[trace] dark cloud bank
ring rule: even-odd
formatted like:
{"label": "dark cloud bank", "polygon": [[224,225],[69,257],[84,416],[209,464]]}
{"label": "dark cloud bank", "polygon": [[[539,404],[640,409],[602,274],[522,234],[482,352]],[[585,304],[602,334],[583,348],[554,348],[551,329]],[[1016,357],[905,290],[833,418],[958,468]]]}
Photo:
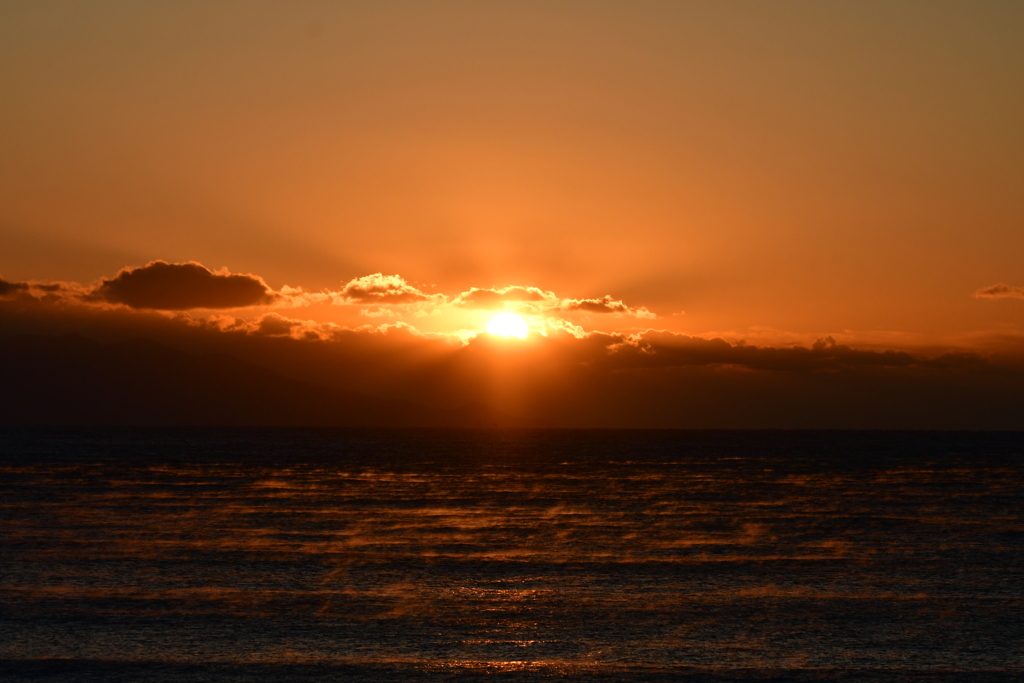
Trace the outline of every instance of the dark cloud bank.
{"label": "dark cloud bank", "polygon": [[521,425],[568,427],[1024,429],[1024,365],[1019,358],[957,353],[925,357],[902,351],[858,350],[825,339],[810,347],[757,347],[654,331],[632,338],[609,334],[535,336],[524,343],[481,335],[466,346],[395,327],[378,330],[332,330],[326,339],[285,336],[299,324],[280,315],[264,319],[263,324],[229,326],[120,307],[102,308],[31,296],[19,290],[0,301],[0,381],[4,385],[0,407],[3,423],[99,424],[436,425]]}
{"label": "dark cloud bank", "polygon": [[247,274],[217,273],[198,263],[186,263],[170,264],[163,261],[154,261],[142,267],[122,269],[113,279],[104,279],[92,294],[97,299],[138,309],[185,310],[197,308],[222,309],[252,306],[272,303],[277,297],[260,277]]}
{"label": "dark cloud bank", "polygon": [[14,294],[19,292],[26,291],[30,288],[27,283],[11,282],[6,281],[2,278],[0,278],[0,297]]}
{"label": "dark cloud bank", "polygon": [[1,372],[6,390],[0,402],[4,416],[0,423],[13,424],[108,425],[256,425],[407,426],[466,426],[481,422],[481,415],[472,406],[456,412],[417,405],[405,401],[384,399],[292,379],[221,353],[197,356],[181,352],[157,342],[139,339],[102,344],[76,334],[58,337],[36,336],[0,337],[0,354],[12,361]]}

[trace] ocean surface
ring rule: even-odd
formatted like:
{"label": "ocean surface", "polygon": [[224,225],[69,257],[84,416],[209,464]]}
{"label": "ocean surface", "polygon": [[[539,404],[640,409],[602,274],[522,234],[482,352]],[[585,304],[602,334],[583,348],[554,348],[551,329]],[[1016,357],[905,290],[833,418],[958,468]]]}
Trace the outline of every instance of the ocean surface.
{"label": "ocean surface", "polygon": [[0,678],[4,681],[667,680],[1007,681],[1024,679],[1024,433],[514,431],[146,430],[10,430],[0,431]]}

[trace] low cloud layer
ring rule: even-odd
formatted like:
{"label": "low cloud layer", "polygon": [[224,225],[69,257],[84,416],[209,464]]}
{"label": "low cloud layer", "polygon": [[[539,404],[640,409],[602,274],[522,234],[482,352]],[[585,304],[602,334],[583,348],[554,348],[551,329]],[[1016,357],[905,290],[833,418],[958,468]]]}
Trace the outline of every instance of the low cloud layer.
{"label": "low cloud layer", "polygon": [[1013,298],[1024,299],[1024,288],[1011,286],[1002,283],[979,289],[973,294],[977,298]]}
{"label": "low cloud layer", "polygon": [[[617,318],[653,318],[653,313],[611,297],[565,298],[537,287],[471,288],[455,296],[425,292],[398,276],[375,273],[347,281],[336,291],[309,292],[286,285],[275,291],[256,275],[212,271],[198,263],[153,262],[88,286],[72,283],[0,280],[0,336],[35,335],[39,338],[73,334],[104,343],[148,339],[198,357],[223,354],[301,382],[459,413],[464,410],[495,424],[545,426],[687,427],[1024,428],[1024,339],[1004,338],[999,355],[968,351],[922,353],[906,349],[858,348],[825,336],[812,344],[759,345],[616,324]],[[532,332],[525,341],[500,339],[473,329],[408,324],[425,318],[482,319],[486,310],[514,310],[530,320]],[[1024,298],[1021,288],[997,284],[978,291],[979,298]],[[322,424],[333,409],[329,405],[311,413],[310,424]],[[295,306],[319,305],[298,318]],[[301,423],[301,415],[289,414],[287,424]],[[81,373],[102,382],[102,372]],[[258,418],[274,425],[272,413]],[[330,305],[352,307],[341,312]]]}
{"label": "low cloud layer", "polygon": [[227,309],[272,304],[278,297],[261,278],[253,275],[211,271],[201,264],[193,262],[173,264],[158,260],[141,267],[122,269],[113,279],[104,279],[92,294],[94,298],[110,303],[127,305],[132,308],[176,311],[194,309]]}
{"label": "low cloud layer", "polygon": [[[485,424],[567,427],[668,427],[1024,429],[1024,359],[962,351],[928,355],[899,349],[858,349],[826,337],[811,345],[761,346],[650,329],[635,333],[586,332],[579,334],[554,330],[518,342],[483,334],[464,340],[453,336],[425,334],[402,322],[352,328],[268,312],[252,320],[221,314],[170,313],[76,303],[72,300],[22,295],[0,300],[0,329],[3,335],[79,335],[104,342],[149,339],[197,357],[223,354],[302,382],[449,411],[471,410],[485,416]],[[310,414],[309,424],[321,424],[332,412],[329,406]],[[274,425],[273,414],[259,418]],[[302,420],[289,414],[288,425]]]}

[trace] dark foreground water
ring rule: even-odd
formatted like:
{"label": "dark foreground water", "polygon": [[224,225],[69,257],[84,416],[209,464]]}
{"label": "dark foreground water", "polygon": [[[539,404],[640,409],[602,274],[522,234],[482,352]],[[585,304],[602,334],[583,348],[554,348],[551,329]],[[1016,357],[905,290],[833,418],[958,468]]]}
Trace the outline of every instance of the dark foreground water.
{"label": "dark foreground water", "polygon": [[227,681],[475,679],[1005,681],[1024,679],[1024,434],[705,432],[357,432],[302,430],[0,431],[0,680]]}

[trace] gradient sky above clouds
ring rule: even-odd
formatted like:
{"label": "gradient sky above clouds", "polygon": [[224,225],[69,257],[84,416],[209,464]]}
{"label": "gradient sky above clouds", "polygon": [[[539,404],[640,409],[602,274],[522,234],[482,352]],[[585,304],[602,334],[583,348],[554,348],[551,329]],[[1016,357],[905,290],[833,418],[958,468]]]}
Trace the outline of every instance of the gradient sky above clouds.
{"label": "gradient sky above clouds", "polygon": [[[611,300],[658,315],[657,320],[594,315],[587,329],[656,327],[694,335],[775,336],[777,342],[831,333],[849,341],[887,339],[962,346],[982,337],[1024,333],[1024,248],[1024,10],[1020,2],[706,3],[642,2],[392,3],[60,3],[6,2],[0,16],[0,275],[7,281],[70,281],[90,284],[152,261],[189,262],[260,276],[272,290],[335,291],[369,274],[398,275],[420,292],[454,297],[473,288],[534,287],[570,300]],[[302,316],[349,325],[357,308],[313,304]],[[1002,284],[1010,295],[974,296]],[[484,321],[451,318],[452,329]]]}

